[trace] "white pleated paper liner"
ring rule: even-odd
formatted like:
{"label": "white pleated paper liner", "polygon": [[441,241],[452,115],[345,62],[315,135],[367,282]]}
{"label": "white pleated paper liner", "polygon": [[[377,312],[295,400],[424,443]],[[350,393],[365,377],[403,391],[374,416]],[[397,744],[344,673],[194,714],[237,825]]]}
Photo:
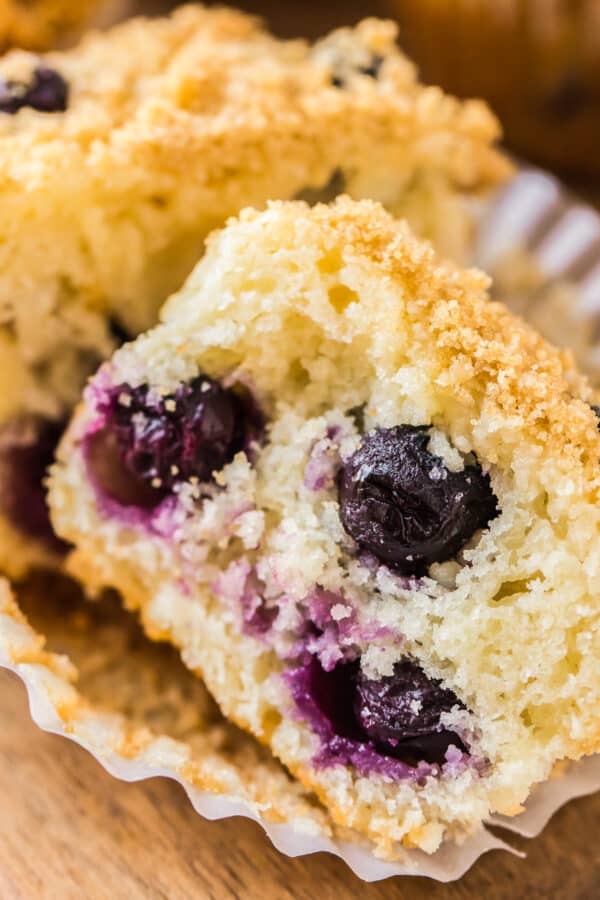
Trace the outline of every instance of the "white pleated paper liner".
{"label": "white pleated paper liner", "polygon": [[494,277],[493,294],[530,321],[550,342],[572,349],[580,366],[595,383],[600,383],[600,216],[598,212],[566,191],[554,177],[538,169],[521,169],[505,188],[481,207],[477,234],[474,239],[473,262]]}
{"label": "white pleated paper liner", "polygon": [[[77,692],[73,684],[73,667],[67,658],[44,653],[40,636],[20,615],[4,584],[0,583],[0,666],[13,671],[26,686],[32,718],[42,730],[65,736],[90,752],[112,776],[127,782],[162,776],[181,783],[195,810],[206,819],[220,819],[241,815],[257,821],[278,850],[289,856],[302,856],[317,852],[328,852],[340,857],[361,880],[374,881],[397,875],[422,875],[445,883],[460,878],[483,853],[496,849],[517,852],[485,827],[459,846],[448,843],[432,856],[416,850],[399,850],[398,862],[386,862],[376,858],[364,842],[335,838],[335,830],[326,826],[323,809],[310,813],[310,806],[292,822],[275,823],[264,816],[264,807],[234,792],[223,794],[198,789],[185,775],[186,745],[166,736],[156,735],[136,754],[118,752],[127,723],[123,716],[105,713],[86,705],[77,713]],[[494,199],[481,208],[474,244],[474,262],[491,272],[495,280],[495,292],[551,339],[573,347],[581,365],[596,379],[600,373],[600,347],[596,343],[600,333],[600,218],[593,210],[570,197],[552,177],[535,170],[523,170]],[[562,773],[535,789],[523,813],[513,819],[494,815],[489,823],[529,838],[537,836],[557,809],[570,800],[600,790],[600,755],[566,767]]]}

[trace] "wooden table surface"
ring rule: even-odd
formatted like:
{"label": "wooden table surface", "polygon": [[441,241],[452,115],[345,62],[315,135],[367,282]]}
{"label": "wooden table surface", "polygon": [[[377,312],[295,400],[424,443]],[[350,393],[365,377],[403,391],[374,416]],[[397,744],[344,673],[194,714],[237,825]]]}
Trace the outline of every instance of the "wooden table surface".
{"label": "wooden table surface", "polygon": [[211,823],[196,816],[179,786],[163,779],[128,785],[112,779],[88,753],[62,738],[41,733],[29,719],[24,689],[14,676],[0,670],[0,798],[0,900],[68,900],[82,897],[88,900],[216,898],[330,900],[359,896],[364,900],[422,900],[518,899],[590,900],[600,894],[600,794],[572,802],[557,814],[540,838],[518,843],[529,852],[525,860],[498,851],[484,856],[461,881],[446,886],[420,878],[391,879],[374,885],[364,885],[338,860],[325,854],[293,860],[278,854],[256,824],[240,818]]}

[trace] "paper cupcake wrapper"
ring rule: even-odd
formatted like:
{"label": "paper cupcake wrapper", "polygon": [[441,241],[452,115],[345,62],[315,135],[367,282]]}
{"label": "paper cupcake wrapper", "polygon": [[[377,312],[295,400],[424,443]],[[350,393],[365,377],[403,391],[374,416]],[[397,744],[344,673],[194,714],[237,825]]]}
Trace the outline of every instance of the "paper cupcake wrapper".
{"label": "paper cupcake wrapper", "polygon": [[[301,811],[292,821],[274,822],[267,815],[266,805],[233,788],[226,793],[200,789],[186,774],[187,749],[185,744],[159,734],[145,741],[137,752],[122,750],[128,723],[124,715],[108,714],[87,704],[79,707],[73,666],[68,659],[42,651],[43,638],[24,620],[9,595],[7,586],[0,582],[0,666],[13,671],[26,686],[32,719],[42,730],[65,736],[90,752],[111,775],[123,781],[136,781],[159,776],[169,778],[181,784],[195,810],[208,820],[242,816],[258,821],[277,850],[291,857],[326,851],[340,857],[361,880],[374,881],[396,875],[422,875],[445,883],[460,878],[482,854],[494,849],[518,852],[485,827],[459,845],[448,843],[433,855],[399,848],[397,862],[379,860],[361,839],[338,834],[323,810],[300,804]],[[496,292],[513,307],[535,321],[536,327],[566,344],[572,344],[582,366],[595,378],[600,369],[600,352],[595,344],[600,318],[600,217],[590,208],[571,198],[552,177],[535,170],[522,170],[507,187],[478,210],[473,260],[497,277]],[[571,799],[600,790],[600,755],[566,767],[560,774],[535,789],[523,813],[513,818],[493,816],[488,823],[529,838],[539,834],[556,810]]]}
{"label": "paper cupcake wrapper", "polygon": [[554,177],[538,169],[522,168],[506,187],[480,209],[477,231],[474,238],[473,263],[492,275],[496,284],[493,293],[525,317],[552,343],[572,348],[580,366],[595,384],[600,384],[600,215],[594,209],[566,191]]}

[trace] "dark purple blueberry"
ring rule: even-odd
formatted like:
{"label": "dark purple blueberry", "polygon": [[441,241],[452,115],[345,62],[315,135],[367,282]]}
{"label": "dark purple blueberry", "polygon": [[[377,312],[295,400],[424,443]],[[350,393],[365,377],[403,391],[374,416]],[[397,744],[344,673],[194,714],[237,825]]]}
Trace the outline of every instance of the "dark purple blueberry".
{"label": "dark purple blueberry", "polygon": [[591,408],[595,414],[598,420],[598,427],[600,430],[600,406],[594,405],[592,403]]}
{"label": "dark purple blueberry", "polygon": [[406,659],[395,665],[393,675],[374,680],[368,679],[360,669],[357,674],[354,698],[354,709],[356,717],[363,731],[380,749],[384,749],[386,754],[408,760],[443,763],[447,749],[452,744],[464,751],[464,745],[455,733],[443,728],[440,723],[441,715],[457,706],[465,708],[451,690],[441,687],[440,682],[429,678],[415,662]]}
{"label": "dark purple blueberry", "polygon": [[413,767],[422,762],[443,765],[448,748],[453,745],[463,752],[468,752],[459,736],[441,725],[441,716],[455,707],[465,708],[453,692],[440,686],[438,681],[430,679],[416,663],[407,658],[395,665],[394,675],[371,681],[361,671],[359,661],[338,664],[331,672],[324,670],[317,658],[313,656],[307,664],[293,673],[290,679],[294,698],[301,713],[321,739],[326,755],[348,760],[359,757],[366,758],[367,749],[371,756],[394,759]]}
{"label": "dark purple blueberry", "polygon": [[[385,58],[378,54],[373,54],[368,63],[356,67],[355,71],[372,79],[377,80]],[[333,86],[341,89],[346,86],[346,78],[342,70],[341,64],[331,75],[331,82]]]}
{"label": "dark purple blueberry", "polygon": [[111,389],[108,400],[99,408],[106,418],[105,426],[88,439],[88,460],[98,481],[110,496],[124,504],[152,508],[173,490],[175,484],[195,478],[200,482],[207,481],[242,449],[258,438],[260,431],[260,416],[250,400],[202,375],[188,384],[181,384],[174,393],[159,397],[146,384],[133,388],[125,383]]}
{"label": "dark purple blueberry", "polygon": [[53,461],[55,449],[64,429],[64,423],[38,419],[28,419],[10,423],[4,427],[0,435],[0,509],[13,526],[26,535],[42,541],[51,549],[59,552],[66,549],[66,545],[56,537],[51,525],[44,484],[44,480],[49,466]]}
{"label": "dark purple blueberry", "polygon": [[345,529],[361,547],[373,553],[378,559],[404,574],[423,574],[431,564],[452,558],[477,530],[486,526],[498,513],[497,500],[491,489],[489,478],[477,464],[469,465],[459,472],[452,472],[446,468],[442,460],[427,450],[429,438],[428,428],[403,425],[387,429],[376,429],[365,436],[359,448],[345,464],[339,476],[338,487],[341,520]]}
{"label": "dark purple blueberry", "polygon": [[66,81],[56,70],[43,66],[38,66],[33,71],[29,83],[10,80],[4,81],[0,80],[0,112],[14,114],[23,108],[28,107],[38,111],[51,113],[66,111],[68,103],[69,88]]}
{"label": "dark purple blueberry", "polygon": [[384,57],[378,54],[373,54],[370,62],[366,65],[359,67],[358,71],[362,74],[377,80],[384,61]]}

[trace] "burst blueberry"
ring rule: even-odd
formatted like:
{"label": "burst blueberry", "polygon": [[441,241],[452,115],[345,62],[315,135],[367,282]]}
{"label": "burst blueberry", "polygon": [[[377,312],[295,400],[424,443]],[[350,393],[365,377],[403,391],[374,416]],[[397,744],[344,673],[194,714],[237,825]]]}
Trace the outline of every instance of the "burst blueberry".
{"label": "burst blueberry", "polygon": [[478,464],[466,465],[462,471],[452,472],[445,465],[442,459],[428,451],[429,428],[402,425],[387,429],[376,429],[365,436],[359,448],[343,467],[338,480],[341,521],[345,529],[363,549],[369,550],[380,560],[404,574],[423,574],[432,563],[451,559],[478,529],[485,527],[498,513],[497,500],[492,491],[489,479]]}
{"label": "burst blueberry", "polygon": [[23,82],[11,80],[0,80],[0,112],[14,114],[26,107],[42,112],[52,113],[66,111],[68,103],[69,88],[67,83],[60,73],[53,69],[43,66],[38,66],[33,70],[30,82]]}
{"label": "burst blueberry", "polygon": [[259,414],[249,399],[205,376],[201,376],[186,384],[182,384],[172,393],[163,396],[145,384],[134,388],[122,383],[111,389],[107,399],[99,408],[105,418],[105,426],[89,438],[88,453],[97,479],[110,496],[126,505],[153,506],[171,492],[177,483],[194,479],[203,483],[234,458],[235,453],[247,447],[258,436],[260,427]]}

